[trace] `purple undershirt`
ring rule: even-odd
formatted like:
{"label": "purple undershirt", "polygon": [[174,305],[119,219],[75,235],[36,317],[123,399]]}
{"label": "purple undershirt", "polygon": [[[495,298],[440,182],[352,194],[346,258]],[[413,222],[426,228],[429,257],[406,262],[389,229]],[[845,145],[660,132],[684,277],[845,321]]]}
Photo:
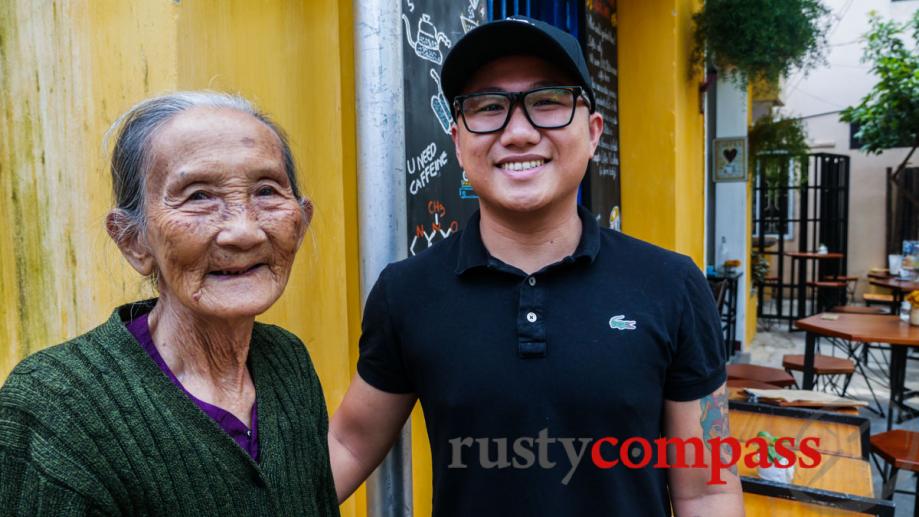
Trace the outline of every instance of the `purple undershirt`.
{"label": "purple undershirt", "polygon": [[259,449],[258,443],[256,403],[253,403],[250,417],[252,426],[250,431],[243,422],[226,410],[208,403],[197,398],[185,389],[166,363],[156,348],[151,336],[148,321],[148,314],[144,314],[126,324],[126,327],[165,375],[191,399],[195,404],[199,408],[219,425],[254,461],[258,461]]}

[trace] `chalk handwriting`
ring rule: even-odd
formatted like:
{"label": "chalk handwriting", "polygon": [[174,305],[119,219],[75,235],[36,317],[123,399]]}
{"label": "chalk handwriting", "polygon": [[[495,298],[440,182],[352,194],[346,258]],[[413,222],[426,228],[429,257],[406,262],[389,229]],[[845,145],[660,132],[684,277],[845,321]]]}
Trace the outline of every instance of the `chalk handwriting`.
{"label": "chalk handwriting", "polygon": [[437,143],[431,142],[420,154],[410,159],[406,160],[406,170],[410,176],[416,176],[409,182],[409,192],[414,196],[423,190],[433,179],[439,175],[441,169],[445,167],[449,159],[446,151],[442,150],[438,153]]}
{"label": "chalk handwriting", "polygon": [[594,78],[595,103],[597,108],[603,115],[605,123],[599,145],[592,159],[598,176],[610,176],[615,180],[619,174],[618,111],[616,86],[617,71],[614,65],[616,44],[615,15],[609,1],[589,1],[588,5],[586,40],[586,58]]}

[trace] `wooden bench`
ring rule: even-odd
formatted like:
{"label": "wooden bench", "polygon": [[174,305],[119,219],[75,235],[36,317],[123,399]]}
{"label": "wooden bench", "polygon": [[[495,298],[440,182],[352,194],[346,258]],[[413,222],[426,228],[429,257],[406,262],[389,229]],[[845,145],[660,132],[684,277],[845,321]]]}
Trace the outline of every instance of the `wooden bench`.
{"label": "wooden bench", "polygon": [[[815,375],[851,375],[855,370],[855,365],[853,361],[849,359],[818,354],[814,355],[814,367]],[[803,371],[804,367],[804,354],[787,354],[783,356],[783,366],[786,370]]]}
{"label": "wooden bench", "polygon": [[881,304],[885,304],[889,305],[893,303],[894,299],[893,294],[881,293],[864,293],[863,296],[864,301],[868,304],[876,303]]}
{"label": "wooden bench", "polygon": [[[844,376],[844,382],[841,389],[836,390],[840,396],[845,396],[846,391],[856,368],[855,362],[850,359],[817,354],[814,355],[814,368],[815,382],[821,377],[825,377],[824,388],[830,385],[835,389],[837,384],[831,378],[838,375]],[[790,373],[792,371],[804,372],[804,354],[786,354],[783,357],[782,367]]]}
{"label": "wooden bench", "polygon": [[846,288],[847,284],[844,282],[832,280],[824,280],[820,281],[811,281],[807,282],[808,287],[827,288]]}
{"label": "wooden bench", "polygon": [[847,283],[852,282],[857,282],[860,278],[856,276],[845,276],[839,275],[841,276],[827,276],[822,278],[822,280],[834,281],[845,282]]}
{"label": "wooden bench", "polygon": [[727,379],[727,387],[732,388],[743,388],[766,389],[780,389],[780,386],[752,379],[744,379],[736,378],[736,379]]}
{"label": "wooden bench", "polygon": [[777,387],[787,387],[796,385],[796,381],[792,375],[782,369],[750,364],[728,364],[727,369],[728,379],[743,379],[759,381]]}

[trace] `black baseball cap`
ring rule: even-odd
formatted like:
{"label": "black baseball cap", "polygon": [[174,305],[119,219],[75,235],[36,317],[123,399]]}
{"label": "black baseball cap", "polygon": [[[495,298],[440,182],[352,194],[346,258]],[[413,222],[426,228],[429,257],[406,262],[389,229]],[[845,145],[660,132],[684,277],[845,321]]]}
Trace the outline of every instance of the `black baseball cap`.
{"label": "black baseball cap", "polygon": [[475,28],[463,36],[453,47],[444,61],[441,72],[441,85],[445,96],[452,109],[455,97],[461,94],[463,88],[470,77],[478,68],[500,57],[511,55],[533,55],[544,59],[570,73],[585,90],[590,102],[591,111],[595,110],[595,99],[592,82],[581,48],[576,38],[560,29],[542,21],[522,16],[514,16],[509,18],[487,23]]}

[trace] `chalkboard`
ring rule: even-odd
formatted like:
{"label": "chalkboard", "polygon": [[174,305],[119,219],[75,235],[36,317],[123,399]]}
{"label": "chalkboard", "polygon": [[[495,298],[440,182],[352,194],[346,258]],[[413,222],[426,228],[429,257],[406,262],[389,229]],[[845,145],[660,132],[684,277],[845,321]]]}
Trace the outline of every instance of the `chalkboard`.
{"label": "chalkboard", "polygon": [[405,125],[407,209],[408,233],[406,242],[409,255],[414,255],[458,231],[478,207],[477,198],[456,159],[448,129],[452,121],[451,112],[440,86],[440,72],[443,61],[450,49],[465,33],[484,22],[486,18],[485,0],[402,0]]}
{"label": "chalkboard", "polygon": [[621,229],[621,201],[619,146],[617,53],[616,30],[616,0],[587,0],[586,5],[583,47],[588,67],[593,80],[598,112],[604,117],[604,128],[597,151],[591,161],[587,179],[589,195],[588,205],[601,224],[617,230]]}

